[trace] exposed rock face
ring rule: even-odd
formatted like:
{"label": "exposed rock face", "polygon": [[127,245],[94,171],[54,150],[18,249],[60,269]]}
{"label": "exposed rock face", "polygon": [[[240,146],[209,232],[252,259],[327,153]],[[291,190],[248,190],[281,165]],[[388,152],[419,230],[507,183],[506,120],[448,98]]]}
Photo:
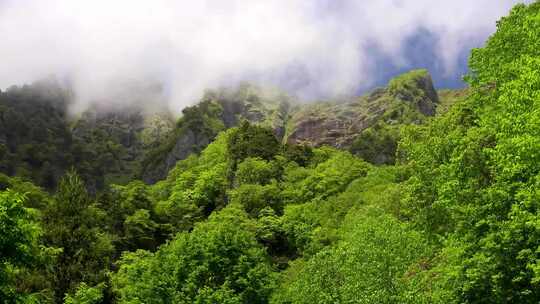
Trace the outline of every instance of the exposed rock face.
{"label": "exposed rock face", "polygon": [[[312,105],[300,110],[292,115],[291,121],[292,131],[288,135],[286,141],[292,144],[306,144],[312,146],[318,146],[327,145],[339,148],[343,148],[349,146],[352,142],[357,134],[372,124],[377,118],[380,113],[384,112],[384,109],[363,102],[359,103],[352,102],[350,103],[337,105],[327,104]],[[366,109],[371,108],[373,115],[362,115],[359,111],[358,105],[366,106]]]}
{"label": "exposed rock face", "polygon": [[[236,126],[244,119],[273,129],[277,138],[289,143],[316,146],[328,145],[338,148],[349,149],[362,132],[382,121],[390,125],[405,123],[419,123],[427,116],[434,115],[439,99],[429,74],[424,69],[407,73],[392,80],[387,88],[379,88],[365,96],[342,101],[333,101],[310,104],[295,104],[291,98],[278,91],[266,91],[254,86],[243,85],[236,89],[208,90],[199,104],[186,109],[170,139],[159,147],[158,152],[150,156],[143,166],[141,177],[146,183],[153,183],[165,178],[177,161],[187,158],[190,154],[199,152],[211,142],[220,131]],[[390,156],[383,153],[374,157],[374,161],[387,162]]]}
{"label": "exposed rock face", "polygon": [[168,142],[163,143],[158,149],[156,153],[150,153],[142,168],[141,177],[147,183],[154,183],[165,178],[170,170],[174,167],[177,161],[187,158],[190,154],[202,151],[215,137],[219,132],[238,125],[243,119],[272,128],[278,138],[282,138],[285,132],[285,126],[289,111],[290,98],[278,91],[261,90],[261,88],[249,85],[242,85],[235,90],[225,89],[207,91],[199,104],[185,109],[182,117],[179,121]]}
{"label": "exposed rock face", "polygon": [[372,126],[382,118],[389,123],[401,123],[408,119],[413,123],[425,116],[434,115],[438,101],[438,97],[430,76],[425,70],[409,72],[394,79],[390,83],[388,88],[377,88],[369,95],[339,103],[327,102],[304,106],[296,109],[292,114],[286,139],[288,143],[305,144],[316,146],[328,145],[338,148],[348,148],[362,131]]}
{"label": "exposed rock face", "polygon": [[[405,123],[420,123],[427,116],[440,112],[465,93],[445,92],[440,102],[428,72],[419,69],[392,79],[387,88],[380,88],[365,96],[345,100],[303,104],[298,103],[279,90],[265,89],[245,84],[233,89],[208,90],[196,106],[185,108],[182,117],[177,121],[165,110],[155,109],[156,105],[163,106],[157,89],[139,84],[128,86],[129,94],[119,94],[127,98],[135,98],[135,102],[121,104],[138,104],[140,109],[122,107],[90,109],[74,120],[66,114],[71,94],[53,83],[38,83],[0,93],[0,171],[12,175],[28,175],[39,171],[37,183],[52,189],[61,175],[74,165],[93,190],[109,183],[123,183],[135,176],[150,184],[165,178],[176,162],[202,150],[222,131],[238,125],[244,120],[271,128],[278,139],[284,142],[306,144],[312,146],[328,145],[353,151],[363,157],[369,153],[373,162],[388,162],[391,158],[391,141],[395,139],[394,126]],[[33,150],[27,146],[45,145],[51,149]],[[386,139],[376,145],[372,144],[377,137]],[[380,152],[379,146],[390,147],[387,152]],[[380,129],[388,134],[383,137],[379,136]],[[382,121],[385,128],[378,128]],[[150,103],[146,100],[160,101]]]}
{"label": "exposed rock face", "polygon": [[171,169],[176,163],[179,160],[187,158],[195,150],[201,150],[210,143],[210,138],[201,134],[196,134],[191,130],[187,130],[185,134],[177,140],[175,145],[173,149],[167,156],[166,163],[167,169]]}
{"label": "exposed rock face", "polygon": [[[151,154],[148,161],[143,166],[141,176],[145,182],[152,183],[165,178],[169,170],[173,168],[177,161],[184,159],[192,153],[198,153],[211,142],[220,131],[236,126],[244,119],[273,129],[277,138],[286,142],[314,146],[328,145],[338,148],[348,149],[362,132],[382,120],[389,124],[408,123],[418,123],[427,115],[434,115],[438,99],[430,75],[425,70],[417,70],[397,77],[390,82],[388,88],[378,88],[368,95],[343,101],[334,101],[311,104],[297,104],[291,107],[293,100],[279,91],[266,91],[254,86],[243,85],[234,90],[226,89],[207,91],[199,104],[185,110],[170,140],[159,148],[157,154]],[[376,158],[386,162],[386,155],[381,155]]]}
{"label": "exposed rock face", "polygon": [[421,113],[425,115],[431,116],[435,114],[436,104],[439,103],[439,97],[433,85],[432,78],[426,70],[416,70],[399,76],[389,82],[389,91],[396,99],[411,103],[416,106]]}
{"label": "exposed rock face", "polygon": [[150,184],[166,178],[168,173],[176,164],[180,160],[186,159],[191,154],[200,152],[214,139],[215,135],[208,134],[187,128],[182,133],[178,135],[172,143],[173,144],[172,148],[165,153],[163,157],[145,165],[141,173],[141,177],[144,182]]}

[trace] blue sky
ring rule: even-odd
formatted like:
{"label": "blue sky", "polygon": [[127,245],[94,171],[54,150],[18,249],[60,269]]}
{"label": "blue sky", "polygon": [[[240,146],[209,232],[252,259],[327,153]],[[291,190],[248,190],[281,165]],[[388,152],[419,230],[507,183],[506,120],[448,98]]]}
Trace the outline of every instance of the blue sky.
{"label": "blue sky", "polygon": [[429,70],[437,88],[460,88],[466,86],[461,77],[466,74],[468,70],[467,63],[469,54],[472,47],[481,47],[482,42],[475,43],[462,48],[455,59],[454,66],[452,71],[447,71],[439,59],[437,52],[434,47],[438,38],[437,36],[424,29],[419,29],[416,33],[407,39],[404,45],[403,53],[408,62],[401,66],[393,64],[391,58],[374,50],[373,59],[378,64],[377,75],[374,86],[381,86],[387,83],[393,77],[409,70],[414,69],[425,69]]}

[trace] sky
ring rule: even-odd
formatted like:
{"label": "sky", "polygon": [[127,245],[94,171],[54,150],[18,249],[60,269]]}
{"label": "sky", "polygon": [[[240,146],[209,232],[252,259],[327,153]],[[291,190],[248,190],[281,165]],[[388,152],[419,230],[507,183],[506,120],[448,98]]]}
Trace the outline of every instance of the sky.
{"label": "sky", "polygon": [[[168,106],[176,112],[198,100],[205,89],[233,85],[243,81],[280,87],[303,100],[323,99],[337,96],[361,94],[374,87],[384,85],[391,77],[414,68],[428,68],[438,88],[454,88],[462,86],[461,77],[467,70],[466,62],[471,49],[482,45],[495,30],[497,20],[508,13],[518,0],[463,0],[443,1],[421,0],[128,0],[0,0],[0,89],[32,82],[52,75],[73,87],[77,101],[75,109],[81,110],[93,103],[129,104],[135,102],[149,102],[118,89],[126,83],[162,83]],[[118,91],[127,93],[119,97]]]}

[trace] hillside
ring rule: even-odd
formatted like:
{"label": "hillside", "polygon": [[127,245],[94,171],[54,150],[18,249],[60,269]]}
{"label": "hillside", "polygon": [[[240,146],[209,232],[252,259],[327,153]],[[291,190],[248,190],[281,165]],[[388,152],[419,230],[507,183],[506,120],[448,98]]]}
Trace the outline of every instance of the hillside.
{"label": "hillside", "polygon": [[264,89],[246,84],[242,84],[239,88],[231,89],[208,90],[201,99],[199,103],[183,110],[182,114],[175,127],[165,140],[161,142],[159,146],[151,151],[144,157],[141,178],[148,183],[154,183],[165,178],[168,172],[173,168],[177,161],[187,158],[190,154],[202,151],[220,132],[237,125],[244,120],[272,129],[277,137],[281,138],[285,132],[284,127],[288,118],[290,106],[294,101],[282,92],[275,90]]}
{"label": "hillside", "polygon": [[359,97],[339,102],[330,101],[298,106],[292,113],[287,132],[286,141],[292,143],[304,143],[313,146],[329,145],[338,148],[346,148],[350,147],[358,135],[381,120],[389,124],[412,123],[419,123],[424,120],[426,116],[433,116],[439,100],[430,76],[426,70],[416,70],[400,76],[392,80],[386,88],[378,88],[366,96]]}
{"label": "hillside", "polygon": [[76,168],[86,181],[92,191],[98,190],[110,183],[125,183],[139,173],[141,160],[146,153],[157,146],[174,127],[174,119],[168,111],[156,108],[151,112],[136,108],[123,108],[114,110],[92,108],[74,117],[68,114],[68,110],[72,101],[69,91],[63,88],[52,79],[22,87],[13,87],[4,92],[0,92],[0,172],[29,179],[42,186],[49,189],[55,188],[60,177],[71,167]]}
{"label": "hillside", "polygon": [[439,102],[439,98],[428,72],[424,70],[415,70],[397,77],[389,82],[388,87],[376,89],[368,95],[339,102],[324,102],[297,107],[292,111],[285,140],[287,143],[304,144],[316,147],[326,145],[348,150],[370,162],[379,164],[386,163],[393,164],[399,135],[399,127],[403,125],[423,123],[427,118],[435,115]]}
{"label": "hillside", "polygon": [[[398,136],[394,134],[390,141],[393,148],[375,147],[380,155],[372,157],[357,147],[362,144],[373,144],[369,140],[361,137],[364,132],[389,126],[397,131],[400,126],[408,124],[418,124],[435,115],[439,99],[428,71],[418,70],[400,76],[392,80],[387,88],[378,88],[368,95],[347,100],[319,102],[314,104],[300,102],[280,92],[269,93],[260,88],[247,85],[234,90],[208,91],[199,104],[184,110],[184,115],[179,121],[173,135],[146,159],[142,175],[145,181],[151,183],[164,178],[177,161],[185,158],[191,153],[200,151],[221,131],[237,125],[243,119],[272,129],[278,139],[289,144],[304,145],[315,147],[326,145],[342,149],[348,149],[369,161],[376,163],[389,163],[393,162]],[[448,98],[444,100],[447,107],[456,100]]]}
{"label": "hillside", "polygon": [[187,108],[176,122],[165,112],[134,108],[130,111],[105,111],[93,108],[75,118],[66,114],[71,95],[53,83],[42,82],[0,93],[1,154],[0,195],[0,303],[131,304],[139,303],[264,304],[363,303],[540,303],[540,48],[540,2],[516,5],[498,24],[496,33],[470,55],[466,90],[435,90],[428,72],[419,69],[394,78],[387,86],[360,97],[307,104],[273,90],[244,85],[231,89],[208,90],[197,104]]}
{"label": "hillside", "polygon": [[[1,94],[0,103],[3,109],[0,138],[4,148],[0,169],[6,174],[25,177],[49,189],[54,188],[60,176],[70,167],[75,167],[94,191],[112,183],[125,183],[136,176],[148,183],[154,183],[165,178],[177,161],[187,158],[191,153],[199,153],[222,131],[238,125],[243,120],[270,128],[280,141],[317,147],[326,145],[349,150],[372,163],[393,163],[398,138],[397,131],[401,125],[421,123],[435,114],[439,99],[427,71],[419,70],[402,75],[391,81],[387,88],[380,88],[367,95],[346,100],[320,102],[314,104],[301,102],[276,89],[267,89],[246,84],[230,89],[208,90],[196,105],[183,109],[182,116],[176,121],[166,109],[155,108],[151,111],[142,107],[134,107],[113,109],[93,107],[75,117],[70,117],[67,113],[70,102],[69,92],[53,82],[43,82],[21,88],[12,88]],[[392,129],[391,134],[384,142],[374,144],[372,137],[382,129]],[[377,151],[367,151],[361,145],[368,145]]]}

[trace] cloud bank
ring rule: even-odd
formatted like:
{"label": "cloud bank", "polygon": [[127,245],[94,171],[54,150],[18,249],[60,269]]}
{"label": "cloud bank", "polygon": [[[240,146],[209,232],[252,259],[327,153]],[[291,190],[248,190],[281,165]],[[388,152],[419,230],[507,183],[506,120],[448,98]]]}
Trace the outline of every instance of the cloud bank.
{"label": "cloud bank", "polygon": [[445,1],[417,0],[200,0],[196,1],[178,0],[92,0],[0,0],[0,88],[4,89],[10,85],[27,83],[53,74],[70,82],[74,89],[80,109],[93,102],[127,103],[121,98],[108,98],[118,85],[127,82],[154,82],[163,84],[170,108],[176,111],[196,101],[205,88],[233,84],[244,80],[280,86],[304,99],[321,98],[344,94],[352,94],[375,83],[384,68],[373,56],[382,56],[394,66],[406,66],[410,63],[406,50],[418,31],[428,32],[433,38],[432,52],[445,74],[452,75],[464,50],[480,45],[495,29],[495,21],[506,14],[513,5],[522,1],[463,0]]}

